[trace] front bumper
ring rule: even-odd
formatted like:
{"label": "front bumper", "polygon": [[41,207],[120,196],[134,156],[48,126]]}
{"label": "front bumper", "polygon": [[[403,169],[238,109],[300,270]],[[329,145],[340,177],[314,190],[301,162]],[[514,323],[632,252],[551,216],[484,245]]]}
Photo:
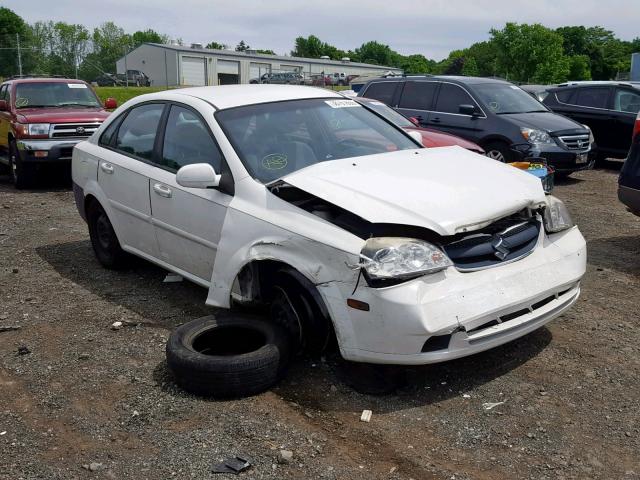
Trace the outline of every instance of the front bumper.
{"label": "front bumper", "polygon": [[554,167],[555,171],[561,173],[569,173],[582,170],[592,169],[595,163],[595,157],[590,148],[582,150],[567,150],[555,144],[543,145],[532,145],[527,143],[512,146],[512,150],[517,156],[519,160],[524,160],[525,158],[538,157],[544,158],[550,166]]}
{"label": "front bumper", "polygon": [[78,143],[86,139],[80,138],[78,139],[50,140],[51,139],[35,140],[18,140],[17,145],[21,160],[26,163],[59,163],[70,164],[72,157],[73,147]]}
{"label": "front bumper", "polygon": [[346,359],[361,362],[411,365],[435,363],[471,355],[514,340],[542,326],[568,309],[578,298],[580,291],[580,280],[586,269],[586,244],[579,230],[575,228],[549,236],[541,232],[536,249],[527,257],[512,263],[474,272],[462,273],[453,268],[392,287],[376,289],[361,284],[351,297],[370,304],[369,312],[352,309],[345,310],[352,335],[350,339],[342,337],[341,352]]}

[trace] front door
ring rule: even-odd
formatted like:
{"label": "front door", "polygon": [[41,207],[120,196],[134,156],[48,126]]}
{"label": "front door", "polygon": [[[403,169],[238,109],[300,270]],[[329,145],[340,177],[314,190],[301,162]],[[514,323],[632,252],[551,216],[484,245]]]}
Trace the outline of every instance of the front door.
{"label": "front door", "polygon": [[149,194],[149,173],[155,168],[150,164],[153,154],[156,135],[164,107],[163,102],[139,105],[130,110],[118,127],[118,120],[106,129],[99,143],[104,150],[98,165],[98,183],[108,199],[111,212],[110,219],[118,235],[119,240],[123,248],[156,258],[158,254],[157,243],[151,219],[151,206]]}
{"label": "front door", "polygon": [[176,183],[176,173],[181,166],[197,163],[210,163],[218,174],[222,168],[222,155],[211,133],[203,119],[190,107],[173,104],[167,119],[159,165],[154,170],[149,186],[153,221],[160,252],[160,259],[202,284],[211,282],[213,266],[228,205],[232,197],[216,189],[199,189],[182,187]]}
{"label": "front door", "polygon": [[469,140],[477,142],[481,136],[480,132],[485,120],[484,116],[474,116],[460,113],[460,105],[471,105],[475,106],[477,111],[481,112],[480,108],[470,95],[461,87],[452,83],[442,82],[439,89],[434,109],[434,111],[430,113],[427,126],[465,138]]}

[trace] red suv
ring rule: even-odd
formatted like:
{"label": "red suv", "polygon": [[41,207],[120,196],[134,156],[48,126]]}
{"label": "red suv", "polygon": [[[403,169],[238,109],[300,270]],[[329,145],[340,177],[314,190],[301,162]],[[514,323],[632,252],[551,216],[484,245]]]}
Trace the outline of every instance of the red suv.
{"label": "red suv", "polygon": [[116,101],[110,98],[102,105],[92,88],[85,82],[74,79],[22,77],[8,80],[0,85],[0,169],[9,171],[17,188],[24,188],[33,183],[40,166],[47,164],[55,164],[70,170],[70,165],[73,147],[79,142],[91,136],[108,116],[109,112],[104,109],[116,108]]}

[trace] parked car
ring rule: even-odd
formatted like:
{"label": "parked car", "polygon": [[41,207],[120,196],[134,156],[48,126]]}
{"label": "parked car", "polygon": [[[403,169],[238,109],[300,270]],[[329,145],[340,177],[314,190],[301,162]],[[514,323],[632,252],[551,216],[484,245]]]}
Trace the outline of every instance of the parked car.
{"label": "parked car", "polygon": [[296,72],[279,72],[275,73],[266,73],[262,75],[259,79],[254,79],[250,80],[250,83],[275,84],[289,84],[300,85],[304,84],[304,79],[303,75]]}
{"label": "parked car", "polygon": [[68,169],[71,161],[73,147],[79,142],[91,136],[109,115],[105,108],[110,109],[116,108],[116,101],[110,98],[102,105],[95,93],[87,83],[75,79],[53,78],[36,78],[16,78],[2,83],[0,87],[0,169],[9,170],[16,188],[25,188],[33,183],[41,166],[54,164],[61,169]]}
{"label": "parked car", "polygon": [[[421,136],[421,142],[424,147],[430,148],[457,145],[484,156],[485,152],[481,147],[474,143],[459,137],[431,129],[418,126],[416,121],[408,119],[383,103],[379,101],[363,97],[350,97],[368,109],[384,118],[388,121],[408,132],[418,132]],[[344,95],[344,92],[340,92]]]}
{"label": "parked car", "polygon": [[640,217],[640,112],[636,117],[632,138],[632,144],[627,158],[623,166],[619,177],[618,196],[620,201],[628,207],[628,209]]}
{"label": "parked car", "polygon": [[554,113],[515,85],[502,80],[459,76],[410,76],[375,79],[369,82],[359,91],[358,95],[376,99],[388,104],[406,116],[418,119],[421,125],[456,135],[479,144],[491,158],[505,162],[512,162],[531,157],[542,157],[559,173],[568,173],[592,167],[593,163],[588,157],[590,149],[590,133],[587,127],[563,116]]}
{"label": "parked car", "polygon": [[[413,137],[356,102],[329,91],[302,86],[266,86],[236,85],[165,91],[136,97],[119,108],[90,139],[77,145],[73,155],[74,194],[80,214],[87,221],[92,244],[99,262],[110,268],[126,265],[128,253],[145,258],[208,289],[207,305],[218,307],[260,302],[270,305],[271,321],[289,330],[292,345],[322,349],[334,331],[343,358],[366,363],[425,364],[471,355],[526,335],[566,311],[577,300],[586,265],[586,243],[561,200],[544,194],[538,178],[460,148],[422,148]],[[218,339],[202,326],[179,337],[193,355],[204,358]],[[243,355],[265,345],[267,336],[258,333],[245,342]],[[343,124],[355,133],[344,135]]]}
{"label": "parked car", "polygon": [[550,90],[544,102],[552,110],[573,119],[578,122],[589,126],[594,135],[597,158],[601,160],[608,157],[625,158],[629,151],[636,115],[640,109],[640,83],[603,81],[601,82],[573,82],[561,84],[557,87]]}
{"label": "parked car", "polygon": [[105,72],[93,81],[99,86],[123,86],[128,84],[130,86],[151,86],[151,81],[145,73],[139,70],[127,70],[127,74],[112,74]]}
{"label": "parked car", "polygon": [[123,85],[122,80],[116,75],[108,73],[104,73],[95,79],[94,81],[97,85],[101,87],[108,86],[119,86]]}

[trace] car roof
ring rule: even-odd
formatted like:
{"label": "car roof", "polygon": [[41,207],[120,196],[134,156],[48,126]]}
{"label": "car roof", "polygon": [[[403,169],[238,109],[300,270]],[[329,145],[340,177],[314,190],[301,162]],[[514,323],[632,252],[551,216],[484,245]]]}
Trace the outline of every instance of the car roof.
{"label": "car roof", "polygon": [[493,77],[475,77],[456,75],[431,75],[428,74],[424,75],[415,75],[393,76],[383,77],[371,79],[370,82],[404,81],[408,80],[423,79],[442,81],[446,81],[463,84],[500,84],[511,85],[511,83],[501,78]]}
{"label": "car roof", "polygon": [[19,78],[15,78],[7,79],[6,83],[54,83],[81,83],[83,84],[87,82],[77,79],[71,79],[55,77],[23,77]]}
{"label": "car roof", "polygon": [[195,97],[203,100],[211,104],[218,109],[224,109],[242,106],[262,103],[304,99],[325,98],[345,98],[335,92],[322,88],[307,86],[260,84],[246,84],[244,85],[233,85],[198,87],[171,90],[145,95],[145,100],[164,100],[167,93]]}
{"label": "car roof", "polygon": [[559,84],[558,87],[572,87],[595,86],[607,86],[611,85],[618,86],[630,86],[636,88],[640,88],[640,82],[626,81],[570,81]]}

